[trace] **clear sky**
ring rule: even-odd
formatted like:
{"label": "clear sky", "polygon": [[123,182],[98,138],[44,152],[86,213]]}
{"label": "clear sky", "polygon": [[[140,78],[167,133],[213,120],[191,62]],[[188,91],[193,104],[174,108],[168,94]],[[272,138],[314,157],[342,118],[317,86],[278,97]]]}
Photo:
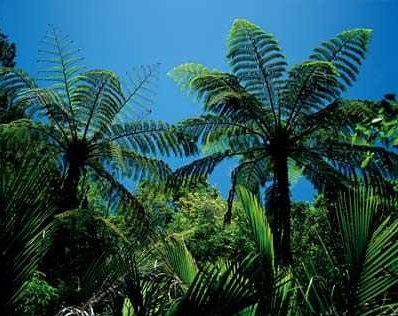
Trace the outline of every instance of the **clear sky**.
{"label": "clear sky", "polygon": [[[157,62],[162,63],[157,99],[152,109],[152,118],[173,122],[200,113],[202,107],[180,92],[165,73],[173,67],[183,62],[196,62],[226,71],[225,43],[229,28],[235,18],[245,18],[260,26],[265,30],[274,33],[291,65],[301,62],[309,56],[310,51],[322,41],[327,40],[344,30],[361,27],[372,28],[374,32],[369,54],[356,85],[348,91],[346,97],[355,98],[380,99],[386,92],[398,92],[398,0],[211,0],[20,0],[0,0],[0,26],[17,45],[17,65],[34,76],[37,70],[37,55],[38,45],[49,23],[58,26],[73,39],[82,50],[87,68],[107,68],[122,74],[135,66]],[[228,178],[232,163],[225,163],[217,169],[210,180],[225,193],[229,183]],[[314,191],[306,181],[300,181],[293,189],[294,199],[310,199]],[[173,159],[169,162],[175,167],[180,162]]]}

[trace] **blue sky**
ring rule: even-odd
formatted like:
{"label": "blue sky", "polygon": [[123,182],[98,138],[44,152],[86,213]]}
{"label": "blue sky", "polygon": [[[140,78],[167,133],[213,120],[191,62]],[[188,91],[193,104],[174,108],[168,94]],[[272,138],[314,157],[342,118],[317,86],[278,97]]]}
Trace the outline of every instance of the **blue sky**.
{"label": "blue sky", "polygon": [[[225,42],[230,26],[235,18],[245,18],[260,26],[265,30],[274,33],[284,51],[290,66],[306,59],[312,49],[322,41],[327,40],[344,30],[361,27],[372,28],[374,32],[369,54],[358,81],[345,97],[378,99],[388,92],[398,92],[398,64],[396,60],[398,48],[398,0],[223,0],[142,0],[0,0],[0,25],[17,45],[18,55],[17,64],[33,76],[39,67],[36,62],[38,45],[49,23],[58,26],[73,39],[82,50],[87,68],[109,68],[121,74],[136,66],[158,62],[162,63],[157,99],[152,109],[152,118],[173,122],[200,113],[201,105],[184,95],[166,75],[167,71],[180,63],[196,62],[227,71],[225,56]],[[232,163],[225,163],[217,169],[210,181],[225,192],[229,184],[228,178]],[[293,189],[294,199],[310,199],[313,194],[311,186],[305,181],[300,181]],[[179,161],[171,159],[171,164],[176,167]]]}

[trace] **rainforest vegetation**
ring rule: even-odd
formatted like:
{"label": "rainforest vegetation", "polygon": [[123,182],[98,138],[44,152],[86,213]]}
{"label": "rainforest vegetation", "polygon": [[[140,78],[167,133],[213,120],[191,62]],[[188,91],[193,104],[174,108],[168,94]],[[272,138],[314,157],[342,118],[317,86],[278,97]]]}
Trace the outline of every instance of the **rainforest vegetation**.
{"label": "rainforest vegetation", "polygon": [[[180,89],[202,105],[201,114],[172,124],[151,119],[151,113],[145,113],[145,104],[153,102],[159,76],[166,76],[158,64],[140,67],[123,78],[109,69],[88,69],[76,44],[57,27],[50,25],[39,47],[40,72],[33,78],[16,63],[17,47],[5,33],[0,35],[0,315],[86,315],[120,316],[147,315],[270,315],[396,315],[398,311],[398,104],[392,91],[384,91],[378,100],[348,99],[342,94],[354,85],[371,43],[372,30],[362,28],[346,30],[321,43],[300,63],[289,66],[276,38],[248,20],[235,19],[227,37],[225,56],[230,70],[223,71],[199,64],[182,62],[166,73]],[[209,176],[219,164],[228,159],[238,163],[232,170],[229,194],[225,197],[209,182]],[[316,193],[314,201],[299,202],[292,199],[292,190],[301,176],[310,181]],[[176,169],[166,163],[169,156],[182,161]]]}

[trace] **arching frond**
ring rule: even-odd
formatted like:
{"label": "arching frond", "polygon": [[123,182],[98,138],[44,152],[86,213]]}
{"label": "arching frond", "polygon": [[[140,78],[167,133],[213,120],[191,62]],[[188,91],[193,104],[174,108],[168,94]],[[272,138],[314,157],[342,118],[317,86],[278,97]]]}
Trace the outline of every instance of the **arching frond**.
{"label": "arching frond", "polygon": [[139,154],[133,151],[127,150],[111,143],[106,143],[107,148],[100,148],[98,151],[99,158],[107,165],[114,167],[121,177],[126,177],[134,181],[140,181],[144,179],[151,181],[165,181],[171,174],[171,170],[166,163],[161,160],[159,160]]}
{"label": "arching frond", "polygon": [[315,61],[319,60],[331,62],[339,73],[339,88],[342,92],[355,81],[359,72],[359,68],[361,65],[367,51],[370,42],[372,30],[368,29],[355,29],[347,31],[341,33],[336,37],[327,42],[323,42],[320,47],[316,48],[310,58],[311,60]]}
{"label": "arching frond", "polygon": [[92,137],[96,132],[108,130],[116,115],[119,111],[124,101],[124,97],[122,93],[118,77],[113,72],[105,70],[91,70],[78,75],[76,79],[78,81],[76,89],[72,97],[73,102],[77,105],[78,127],[83,139],[87,137]]}
{"label": "arching frond", "polygon": [[307,115],[319,110],[324,107],[324,103],[333,101],[338,94],[337,87],[338,82],[337,79],[338,74],[335,69],[332,63],[321,61],[315,61],[311,62],[305,62],[296,66],[289,71],[289,75],[281,95],[281,103],[287,119],[287,127],[298,117],[302,115]]}
{"label": "arching frond", "polygon": [[309,136],[312,133],[319,130],[328,131],[332,133],[345,133],[350,134],[354,132],[357,124],[371,120],[377,115],[377,110],[374,102],[359,100],[336,100],[317,112],[301,117],[299,125],[300,129],[296,128],[298,134],[294,136],[296,140]]}
{"label": "arching frond", "polygon": [[46,33],[41,42],[41,46],[39,50],[40,55],[38,60],[43,66],[39,72],[40,76],[40,80],[50,83],[52,88],[62,97],[64,102],[67,106],[66,110],[73,118],[74,114],[74,105],[71,98],[76,87],[76,75],[84,69],[81,65],[82,58],[80,55],[80,49],[76,48],[72,40],[58,28],[50,24]]}
{"label": "arching frond", "polygon": [[323,191],[328,185],[332,185],[338,188],[349,187],[351,179],[346,175],[342,174],[336,169],[332,166],[320,155],[316,152],[308,150],[304,150],[299,152],[296,152],[292,158],[296,163],[298,167],[302,168],[303,174],[308,180],[312,182],[317,190]]}
{"label": "arching frond", "polygon": [[174,186],[177,184],[185,184],[194,183],[208,176],[214,169],[214,168],[226,158],[230,156],[230,152],[223,152],[203,157],[175,170],[173,176],[170,178],[169,183]]}
{"label": "arching frond", "polygon": [[252,95],[248,94],[239,83],[236,77],[230,74],[221,72],[217,70],[209,70],[200,65],[190,64],[181,64],[168,73],[182,88],[187,88],[196,95],[198,100],[203,100],[205,111],[219,115],[232,120],[238,123],[244,123],[248,121],[253,121],[265,128],[263,125],[268,125],[270,114],[254,99]]}
{"label": "arching frond", "polygon": [[132,120],[140,120],[146,117],[152,110],[153,103],[155,98],[160,64],[158,63],[149,65],[145,65],[138,67],[127,73],[127,79],[123,87],[124,101],[115,120],[119,122],[124,122]]}
{"label": "arching frond", "polygon": [[330,161],[335,168],[342,174],[355,181],[357,178],[361,178],[365,184],[370,185],[383,186],[383,181],[398,176],[396,175],[398,168],[398,155],[381,147],[340,142],[328,141],[321,145],[316,147],[316,150],[319,155],[323,156],[326,161]]}
{"label": "arching frond", "polygon": [[0,67],[0,89],[10,95],[15,96],[17,92],[22,91],[20,90],[26,89],[35,88],[36,84],[34,80],[29,77],[27,73],[20,69],[12,68]]}
{"label": "arching frond", "polygon": [[195,118],[185,119],[177,125],[192,139],[197,142],[201,142],[205,145],[208,141],[212,141],[222,137],[228,137],[248,135],[257,135],[257,137],[264,137],[264,136],[255,124],[250,124],[250,122],[246,122],[245,124],[222,118],[217,115],[206,114]]}
{"label": "arching frond", "polygon": [[139,232],[140,237],[145,238],[148,232],[149,224],[149,220],[145,209],[142,204],[133,193],[132,193],[126,188],[124,184],[120,183],[115,176],[107,171],[101,164],[90,161],[89,167],[94,171],[94,180],[98,181],[102,180],[106,180],[117,193],[121,202],[122,206],[128,207],[128,208],[133,210],[132,214],[135,216],[132,219],[136,228],[136,231]]}
{"label": "arching frond", "polygon": [[157,155],[157,154],[166,155],[170,155],[170,153],[180,156],[193,154],[197,152],[196,146],[188,139],[186,137],[182,131],[166,123],[153,121],[137,121],[123,124],[116,124],[112,125],[108,134],[109,141],[117,143],[139,153]]}
{"label": "arching frond", "polygon": [[227,41],[227,47],[228,51],[227,56],[231,69],[247,92],[253,95],[262,103],[270,106],[274,114],[279,111],[276,107],[277,103],[278,93],[281,83],[281,78],[284,73],[286,64],[285,59],[281,52],[278,42],[274,39],[272,34],[267,33],[257,26],[246,20],[238,19],[233,22]]}

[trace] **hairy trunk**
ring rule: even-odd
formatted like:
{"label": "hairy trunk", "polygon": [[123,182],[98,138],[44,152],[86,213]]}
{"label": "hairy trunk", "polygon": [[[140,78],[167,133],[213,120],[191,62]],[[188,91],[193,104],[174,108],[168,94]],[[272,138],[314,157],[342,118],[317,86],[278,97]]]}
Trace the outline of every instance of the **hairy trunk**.
{"label": "hairy trunk", "polygon": [[61,212],[64,211],[76,208],[79,206],[78,191],[78,186],[81,174],[81,167],[74,163],[70,163],[68,169],[67,175],[64,181],[63,185],[61,201],[60,210]]}
{"label": "hairy trunk", "polygon": [[287,264],[291,262],[292,258],[290,246],[291,224],[290,218],[291,216],[291,206],[288,171],[287,155],[279,154],[274,163],[276,184],[275,205],[276,207],[274,217],[275,225],[276,230],[274,234],[275,238],[274,243],[278,257],[282,264]]}

